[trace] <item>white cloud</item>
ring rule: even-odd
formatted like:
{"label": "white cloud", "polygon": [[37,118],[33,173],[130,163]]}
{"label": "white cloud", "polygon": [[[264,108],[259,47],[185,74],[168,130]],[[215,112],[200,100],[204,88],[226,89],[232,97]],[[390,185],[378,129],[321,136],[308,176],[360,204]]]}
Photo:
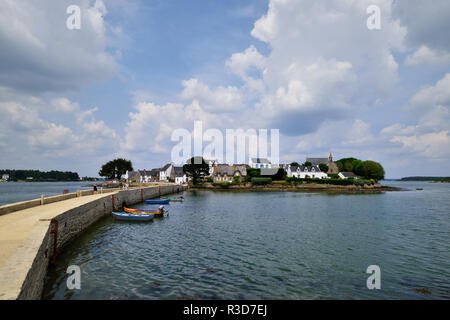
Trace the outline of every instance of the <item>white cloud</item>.
{"label": "white cloud", "polygon": [[202,105],[205,110],[215,112],[228,112],[235,111],[243,107],[242,97],[238,88],[230,86],[226,87],[220,86],[212,90],[208,86],[197,79],[191,78],[192,79],[181,81],[184,88],[180,95],[183,100],[188,102],[197,101]]}
{"label": "white cloud", "polygon": [[415,154],[432,159],[444,159],[450,157],[450,74],[446,74],[443,79],[439,80],[434,86],[428,86],[421,89],[410,99],[408,104],[405,109],[408,112],[413,112],[417,117],[417,124],[407,126],[403,124],[399,123],[384,128],[380,133],[382,138],[386,140],[397,144],[402,152],[406,153]]}
{"label": "white cloud", "polygon": [[366,26],[366,9],[373,1],[327,1],[326,5],[320,2],[310,1],[272,0],[269,4],[268,13],[256,21],[251,34],[268,45],[271,51],[267,57],[263,57],[252,47],[231,57],[227,64],[238,76],[245,77],[248,66],[252,66],[248,60],[256,60],[255,66],[263,71],[261,77],[252,80],[263,82],[257,86],[263,89],[255,108],[256,112],[265,120],[267,126],[275,126],[281,128],[289,135],[302,134],[316,130],[323,122],[331,119],[348,118],[356,109],[375,104],[380,97],[392,93],[398,79],[398,65],[394,58],[393,51],[404,49],[403,40],[407,32],[392,15],[391,1],[386,0],[374,2],[382,9],[382,30],[375,32],[368,30]]}
{"label": "white cloud", "polygon": [[405,63],[407,65],[433,64],[439,65],[440,64],[446,64],[450,63],[450,53],[445,51],[431,49],[426,46],[422,46],[412,54],[407,56]]}
{"label": "white cloud", "polygon": [[236,74],[243,78],[247,78],[247,73],[252,66],[258,70],[263,70],[266,64],[266,60],[264,56],[258,52],[258,50],[252,45],[243,52],[235,53],[227,60],[226,65]]}
{"label": "white cloud", "polygon": [[[120,140],[115,131],[107,126],[103,121],[97,121],[92,114],[99,108],[94,108],[90,110],[82,110],[77,102],[73,102],[66,98],[57,98],[48,103],[44,100],[34,100],[35,104],[28,104],[11,101],[0,101],[0,126],[5,134],[0,134],[0,147],[3,153],[18,153],[23,157],[37,160],[49,158],[77,156],[81,154],[91,159],[97,155],[112,154],[118,150]],[[49,116],[53,117],[58,114],[71,114],[69,123],[65,125],[54,120],[48,120]],[[8,157],[3,157],[2,165],[7,167]],[[54,109],[48,110],[44,107],[50,103]]]}
{"label": "white cloud", "polygon": [[0,16],[0,45],[2,49],[0,55],[0,85],[31,92],[57,91],[78,89],[90,83],[107,79],[116,73],[116,63],[112,55],[107,52],[106,25],[103,17],[106,13],[106,8],[101,0],[96,0],[91,7],[88,0],[81,0],[77,2],[81,9],[81,30],[70,30],[66,28],[66,20],[69,16],[66,12],[66,8],[73,2],[64,0],[60,1],[43,0],[39,1],[26,1],[4,0],[1,5]]}

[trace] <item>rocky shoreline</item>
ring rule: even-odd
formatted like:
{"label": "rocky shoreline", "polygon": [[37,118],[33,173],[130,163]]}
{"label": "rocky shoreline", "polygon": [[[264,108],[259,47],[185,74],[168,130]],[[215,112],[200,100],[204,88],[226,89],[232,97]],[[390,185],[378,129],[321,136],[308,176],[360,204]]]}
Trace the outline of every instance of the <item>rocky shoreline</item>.
{"label": "rocky shoreline", "polygon": [[243,184],[231,184],[227,186],[216,186],[210,183],[203,183],[205,184],[193,185],[188,186],[190,190],[219,190],[242,191],[287,191],[302,192],[300,191],[309,192],[313,191],[315,192],[319,191],[330,192],[373,192],[396,191],[409,191],[409,189],[387,186],[383,186],[379,184],[367,186],[345,185],[312,184],[302,184],[292,185],[278,184],[256,185],[252,185],[251,183]]}

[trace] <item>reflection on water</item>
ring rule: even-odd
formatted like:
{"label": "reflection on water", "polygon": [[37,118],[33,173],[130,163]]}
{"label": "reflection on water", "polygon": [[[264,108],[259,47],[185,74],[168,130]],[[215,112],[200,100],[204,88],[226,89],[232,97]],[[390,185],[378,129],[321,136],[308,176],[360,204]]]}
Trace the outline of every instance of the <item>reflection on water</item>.
{"label": "reflection on water", "polygon": [[[406,192],[390,192],[378,194],[341,194],[277,192],[223,192],[197,191],[184,193],[185,202],[169,204],[170,216],[147,223],[114,222],[110,216],[102,219],[68,247],[58,258],[57,265],[51,268],[47,277],[44,299],[405,299],[449,299],[450,241],[450,211],[449,184],[414,183],[392,183],[415,190]],[[81,290],[73,291],[66,289],[67,267],[73,264],[79,265],[82,271]],[[381,267],[381,290],[367,290],[366,285],[366,267],[374,264]],[[415,191],[416,186],[424,187],[424,191]],[[150,206],[143,204],[135,207],[146,208]]]}

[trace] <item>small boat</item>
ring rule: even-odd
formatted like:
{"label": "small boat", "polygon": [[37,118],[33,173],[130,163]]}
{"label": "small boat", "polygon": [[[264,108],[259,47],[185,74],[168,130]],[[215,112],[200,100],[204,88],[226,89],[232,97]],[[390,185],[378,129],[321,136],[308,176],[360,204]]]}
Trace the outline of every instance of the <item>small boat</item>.
{"label": "small boat", "polygon": [[146,200],[144,201],[148,204],[169,204],[170,200],[171,199],[161,199],[159,200]]}
{"label": "small boat", "polygon": [[115,221],[138,221],[145,222],[152,221],[154,217],[154,214],[142,214],[134,213],[116,212],[112,212],[113,217]]}
{"label": "small boat", "polygon": [[183,199],[170,199],[171,202],[183,202]]}
{"label": "small boat", "polygon": [[148,214],[158,214],[160,212],[159,210],[155,211],[151,211],[143,210],[139,209],[131,208],[124,207],[124,211],[129,213],[133,213]]}
{"label": "small boat", "polygon": [[181,197],[178,198],[170,197],[168,198],[163,198],[164,200],[168,200],[167,199],[171,201],[169,202],[181,202],[185,199]]}

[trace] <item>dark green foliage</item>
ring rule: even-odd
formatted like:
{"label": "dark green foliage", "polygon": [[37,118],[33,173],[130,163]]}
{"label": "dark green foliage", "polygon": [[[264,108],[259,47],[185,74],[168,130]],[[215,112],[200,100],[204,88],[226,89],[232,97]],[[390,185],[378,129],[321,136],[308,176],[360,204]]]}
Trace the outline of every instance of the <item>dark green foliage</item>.
{"label": "dark green foliage", "polygon": [[260,169],[252,168],[248,168],[247,171],[247,176],[252,177],[257,177],[261,176],[261,171]]}
{"label": "dark green foliage", "polygon": [[340,172],[353,172],[355,166],[362,162],[361,160],[354,158],[344,158],[334,162],[336,163],[338,167]]}
{"label": "dark green foliage", "polygon": [[358,164],[356,168],[354,173],[366,179],[373,179],[377,181],[380,180],[384,179],[385,172],[383,168],[379,163],[374,161],[368,160],[369,161],[365,161],[360,164]]}
{"label": "dark green foliage", "polygon": [[133,169],[131,160],[127,160],[122,158],[118,158],[113,160],[112,160],[103,165],[100,171],[99,170],[99,175],[108,179],[120,179],[122,175],[123,175],[128,171],[132,171]]}
{"label": "dark green foliage", "polygon": [[281,180],[285,179],[286,175],[287,175],[286,171],[282,168],[279,168],[276,174],[270,176],[270,177],[273,181],[277,180]]}
{"label": "dark green foliage", "polygon": [[251,179],[251,183],[255,185],[264,185],[268,184],[272,182],[272,179],[268,177],[254,177],[252,178]]}
{"label": "dark green foliage", "polygon": [[312,163],[308,161],[306,161],[306,162],[302,164],[302,165],[307,167],[312,166]]}
{"label": "dark green foliage", "polygon": [[227,188],[231,185],[233,184],[229,182],[215,182],[214,181],[213,186],[220,186],[222,188]]}
{"label": "dark green foliage", "polygon": [[204,161],[203,157],[191,157],[193,158],[187,160],[186,164],[183,166],[183,170],[186,174],[187,176],[192,177],[193,184],[197,183],[198,179],[208,175],[209,173],[209,165]]}
{"label": "dark green foliage", "polygon": [[423,176],[412,176],[410,177],[405,177],[400,179],[400,181],[446,181],[450,180],[450,177],[441,177]]}
{"label": "dark green foliage", "polygon": [[377,181],[384,179],[385,172],[382,166],[377,162],[369,160],[365,161],[360,160],[355,158],[344,158],[337,161],[336,162],[340,172],[352,172],[359,176],[360,176],[366,179],[373,179]]}
{"label": "dark green foliage", "polygon": [[67,171],[65,172],[52,170],[47,172],[42,172],[38,170],[6,170],[0,170],[0,179],[2,174],[9,174],[9,181],[27,180],[27,178],[32,178],[31,182],[32,181],[79,181],[80,179],[78,173],[74,172]]}
{"label": "dark green foliage", "polygon": [[319,164],[319,169],[323,172],[328,172],[329,169],[328,165],[324,164],[320,163],[322,164]]}
{"label": "dark green foliage", "polygon": [[293,162],[289,165],[294,166],[300,166],[298,162]]}

